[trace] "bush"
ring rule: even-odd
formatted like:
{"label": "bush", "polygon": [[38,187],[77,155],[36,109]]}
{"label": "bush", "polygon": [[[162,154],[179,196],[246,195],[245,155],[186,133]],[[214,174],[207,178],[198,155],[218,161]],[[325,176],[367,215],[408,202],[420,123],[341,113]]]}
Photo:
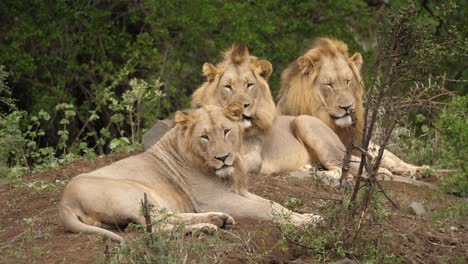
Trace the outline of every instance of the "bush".
{"label": "bush", "polygon": [[[114,91],[115,85],[108,86],[103,92],[103,96],[96,109],[89,110],[88,117],[79,131],[74,131],[70,128],[75,121],[77,113],[75,105],[67,103],[57,104],[53,112],[49,113],[40,109],[37,114],[29,114],[24,111],[19,110],[11,96],[11,92],[5,81],[8,75],[0,66],[0,99],[6,111],[0,115],[0,177],[17,177],[28,171],[34,171],[49,167],[82,156],[90,158],[95,156],[96,148],[101,154],[105,151],[131,151],[140,148],[140,140],[142,132],[140,126],[145,115],[154,114],[157,109],[158,102],[164,95],[159,89],[162,84],[157,80],[149,83],[141,79],[131,79],[129,84],[130,88],[124,92],[120,100]],[[110,120],[107,126],[100,129],[99,134],[94,131],[84,132],[87,127],[92,127],[95,123],[100,121],[100,117],[96,114],[102,106],[109,107]],[[56,133],[58,140],[56,144],[52,146],[44,144],[46,129],[51,122],[51,116],[56,117],[58,125]],[[116,127],[118,135],[112,137],[108,129],[111,125]],[[126,76],[125,67],[121,72],[121,76]],[[122,79],[117,79],[114,83],[118,83]]]}
{"label": "bush", "polygon": [[441,133],[441,146],[439,150],[439,157],[438,166],[444,168],[453,169],[457,171],[451,173],[446,177],[442,177],[441,181],[446,190],[452,193],[458,194],[464,197],[468,196],[468,117],[468,95],[454,97],[445,110],[441,114],[435,125],[436,129]]}

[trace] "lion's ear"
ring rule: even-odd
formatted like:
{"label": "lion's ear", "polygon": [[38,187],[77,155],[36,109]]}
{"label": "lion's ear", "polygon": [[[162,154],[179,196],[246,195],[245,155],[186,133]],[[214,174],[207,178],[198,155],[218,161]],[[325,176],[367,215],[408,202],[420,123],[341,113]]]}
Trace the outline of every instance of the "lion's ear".
{"label": "lion's ear", "polygon": [[217,69],[213,64],[209,63],[205,63],[203,66],[203,74],[207,79],[209,82],[213,81],[218,73]]}
{"label": "lion's ear", "polygon": [[357,68],[359,70],[360,70],[363,63],[363,59],[361,54],[357,52],[356,53],[352,55],[349,59],[350,62],[354,64]]}
{"label": "lion's ear", "polygon": [[234,101],[229,104],[224,108],[224,112],[226,116],[230,119],[234,121],[238,121],[241,119],[243,112],[243,104],[239,101]]}
{"label": "lion's ear", "polygon": [[259,60],[255,62],[255,66],[259,71],[260,77],[261,75],[264,79],[269,80],[267,79],[271,76],[273,69],[272,64],[267,60]]}
{"label": "lion's ear", "polygon": [[175,114],[175,122],[185,128],[187,128],[191,126],[194,122],[194,120],[190,112],[188,111],[177,111]]}
{"label": "lion's ear", "polygon": [[303,74],[307,74],[313,70],[315,66],[316,67],[317,67],[320,59],[320,55],[315,53],[316,52],[308,52],[308,53],[302,56],[301,56],[297,59],[297,63],[300,69]]}

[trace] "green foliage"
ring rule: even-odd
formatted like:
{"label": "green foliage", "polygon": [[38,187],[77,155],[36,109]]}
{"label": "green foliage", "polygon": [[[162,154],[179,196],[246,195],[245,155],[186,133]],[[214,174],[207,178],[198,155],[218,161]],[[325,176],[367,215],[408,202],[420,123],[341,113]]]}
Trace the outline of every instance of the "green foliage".
{"label": "green foliage", "polygon": [[[183,223],[173,226],[169,223],[169,219],[178,217],[165,209],[158,209],[151,206],[151,215],[156,216],[152,221],[153,231],[150,233],[146,232],[143,226],[136,224],[130,224],[127,229],[132,230],[137,230],[141,233],[135,237],[127,239],[125,245],[118,249],[117,255],[109,259],[106,263],[184,263],[188,258],[197,263],[221,263],[223,241],[216,235],[206,237],[203,235],[197,238],[190,235],[184,236],[186,227]],[[141,213],[144,214],[144,209],[141,207]]]}
{"label": "green foliage", "polygon": [[[371,200],[369,208],[356,219],[350,221],[347,208],[349,204],[349,196],[345,196],[345,203],[328,204],[320,213],[325,220],[317,225],[313,224],[297,227],[291,224],[287,224],[282,227],[283,237],[278,244],[283,251],[287,250],[290,241],[294,241],[294,245],[299,245],[315,256],[319,262],[330,263],[333,259],[347,257],[353,259],[358,259],[365,263],[403,263],[402,257],[392,253],[387,252],[380,241],[385,239],[385,235],[375,228],[377,227],[384,217],[388,217],[388,212],[384,205],[384,196],[380,193],[376,193]],[[276,211],[275,217],[287,220],[289,216]],[[359,197],[357,203],[362,203],[362,197]],[[366,214],[366,218],[361,216]]]}
{"label": "green foliage", "polygon": [[441,167],[443,167],[457,170],[451,173],[446,177],[440,178],[447,191],[458,194],[464,197],[468,196],[468,118],[468,95],[464,95],[466,96],[454,97],[448,106],[446,110],[442,112],[435,125],[441,135],[442,147],[443,151],[440,152],[440,159],[438,163]]}
{"label": "green foliage", "polygon": [[289,197],[285,200],[284,205],[285,207],[291,210],[296,211],[302,207],[303,205],[303,201],[299,198],[293,197]]}
{"label": "green foliage", "polygon": [[[88,111],[88,118],[78,132],[72,129],[73,124],[77,122],[77,110],[75,105],[68,103],[61,103],[56,105],[52,114],[40,109],[37,114],[29,114],[24,111],[18,110],[11,96],[10,88],[5,83],[6,73],[0,67],[1,87],[1,102],[5,102],[7,112],[0,115],[0,176],[4,177],[15,178],[28,171],[35,171],[54,166],[60,163],[75,159],[80,156],[91,158],[96,155],[95,149],[102,153],[106,148],[110,151],[132,151],[140,148],[139,140],[141,136],[140,124],[142,123],[141,118],[147,114],[153,114],[159,110],[151,104],[157,105],[158,100],[165,95],[159,89],[162,84],[157,80],[150,83],[136,78],[130,80],[129,89],[123,93],[122,100],[118,98],[113,89],[129,73],[125,67],[119,73],[120,79],[112,85],[105,88],[97,108]],[[99,112],[102,106],[107,106],[112,115],[107,126],[101,128],[99,132],[93,131],[83,133],[86,129],[93,126],[100,121]],[[47,133],[47,127],[55,120],[58,124],[56,134],[57,141],[54,148],[43,143]],[[112,137],[110,126],[114,126],[118,129],[119,137]],[[123,127],[130,127],[128,133]],[[143,109],[149,110],[143,115]]]}
{"label": "green foliage", "polygon": [[[405,86],[413,86],[414,82],[418,82],[427,80],[428,76],[441,76],[447,73],[447,67],[441,67],[447,59],[453,58],[455,54],[466,54],[468,50],[468,41],[459,30],[463,30],[453,25],[448,25],[444,24],[446,19],[456,12],[458,5],[453,1],[447,1],[431,7],[423,6],[415,1],[409,1],[409,5],[397,6],[395,10],[389,9],[380,27],[378,37],[378,42],[383,44],[383,48],[378,55],[383,60],[393,63],[393,66],[382,64],[383,67],[394,67],[398,70],[399,78],[407,82]],[[430,8],[437,10],[437,14],[422,11]],[[444,30],[437,28],[441,23],[445,25]],[[392,42],[393,38],[398,41]],[[399,53],[393,54],[394,50]],[[390,56],[395,60],[390,60]]]}
{"label": "green foliage", "polygon": [[464,218],[468,217],[468,202],[467,200],[463,200],[461,201],[453,204],[445,208],[443,208],[437,211],[432,214],[432,219],[436,221],[446,219],[457,219]]}
{"label": "green foliage", "polygon": [[468,195],[468,180],[467,163],[466,158],[468,155],[468,96],[454,96],[448,104],[446,108],[442,109],[432,123],[432,127],[428,127],[426,118],[422,115],[417,115],[413,132],[403,127],[397,130],[399,144],[392,147],[394,151],[405,160],[417,164],[433,164],[433,169],[429,173],[438,177],[436,168],[453,170],[445,176],[440,176],[440,182],[444,187],[445,191],[465,197]]}
{"label": "green foliage", "polygon": [[42,180],[36,180],[38,181],[19,182],[18,185],[20,187],[28,188],[34,191],[40,192],[50,190],[56,190],[58,185],[63,187],[68,181],[69,180],[55,180],[55,182],[49,182]]}

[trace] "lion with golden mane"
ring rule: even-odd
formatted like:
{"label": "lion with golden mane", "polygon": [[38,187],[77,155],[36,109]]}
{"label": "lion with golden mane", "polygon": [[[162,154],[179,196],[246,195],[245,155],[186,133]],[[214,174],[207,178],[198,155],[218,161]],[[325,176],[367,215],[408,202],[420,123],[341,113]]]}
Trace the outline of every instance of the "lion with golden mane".
{"label": "lion with golden mane", "polygon": [[292,212],[278,204],[248,192],[246,175],[243,170],[242,159],[238,156],[242,139],[243,127],[239,121],[243,112],[241,103],[235,102],[224,107],[208,106],[195,110],[177,112],[175,116],[176,126],[165,135],[159,142],[144,153],[121,160],[92,172],[81,174],[73,178],[66,186],[59,206],[59,215],[66,230],[74,232],[95,233],[103,235],[115,241],[124,242],[124,238],[107,229],[129,224],[131,222],[144,225],[146,219],[140,214],[141,202],[145,192],[150,203],[157,208],[166,208],[172,212],[164,228],[171,228],[173,224],[185,223],[185,232],[189,233],[200,232],[211,233],[220,228],[232,226],[235,218],[250,218],[266,220],[273,220],[275,212],[282,212],[290,215],[290,219],[283,219],[299,226],[321,218],[316,215],[304,215]]}
{"label": "lion with golden mane", "polygon": [[[224,106],[234,101],[239,101],[243,103],[242,123],[245,131],[241,148],[242,157],[247,171],[251,173],[259,172],[267,174],[300,170],[306,168],[311,162],[320,164],[327,170],[319,172],[319,176],[331,184],[336,184],[341,174],[342,163],[345,152],[345,147],[336,134],[327,126],[317,118],[310,116],[289,116],[277,115],[275,105],[267,82],[272,72],[272,67],[271,63],[251,55],[246,47],[242,45],[234,45],[231,49],[225,52],[223,61],[215,65],[208,63],[203,64],[203,70],[206,80],[192,95],[192,106],[195,107],[209,104]],[[352,163],[350,170],[354,175],[357,171],[356,163]]]}
{"label": "lion with golden mane", "polygon": [[[278,96],[277,109],[279,113],[287,115],[309,115],[317,117],[335,132],[345,145],[349,139],[357,145],[361,144],[364,125],[363,98],[364,90],[363,83],[360,75],[360,71],[363,61],[361,53],[355,53],[351,56],[348,55],[348,47],[344,42],[329,38],[317,38],[307,51],[284,70],[281,76],[281,86]],[[383,168],[387,169],[394,173],[414,176],[424,168],[406,163],[390,152],[385,151],[381,164]],[[356,132],[354,138],[350,139],[350,130],[352,126],[351,112],[354,112],[356,121]],[[375,156],[377,150],[374,144],[371,150]]]}

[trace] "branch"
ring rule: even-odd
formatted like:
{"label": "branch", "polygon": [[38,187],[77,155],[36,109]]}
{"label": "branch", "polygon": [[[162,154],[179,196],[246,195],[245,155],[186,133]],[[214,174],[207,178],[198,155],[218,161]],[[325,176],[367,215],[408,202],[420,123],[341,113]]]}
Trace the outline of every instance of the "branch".
{"label": "branch", "polygon": [[345,155],[343,159],[342,170],[342,174],[340,180],[340,190],[344,191],[347,187],[347,181],[349,170],[349,166],[351,155],[353,148],[353,143],[355,134],[356,126],[356,122],[355,113],[351,111],[350,116],[352,120],[352,125],[349,134],[349,138],[347,142]]}
{"label": "branch", "polygon": [[380,181],[376,181],[376,183],[379,188],[384,195],[387,199],[396,209],[400,210],[400,209],[396,203],[388,196],[386,192],[383,188],[379,182]]}
{"label": "branch", "polygon": [[316,249],[317,248],[308,246],[296,241],[283,232],[283,231],[280,226],[277,226],[277,227],[280,231],[283,236],[290,242],[298,246],[305,248],[310,249],[315,251]]}

